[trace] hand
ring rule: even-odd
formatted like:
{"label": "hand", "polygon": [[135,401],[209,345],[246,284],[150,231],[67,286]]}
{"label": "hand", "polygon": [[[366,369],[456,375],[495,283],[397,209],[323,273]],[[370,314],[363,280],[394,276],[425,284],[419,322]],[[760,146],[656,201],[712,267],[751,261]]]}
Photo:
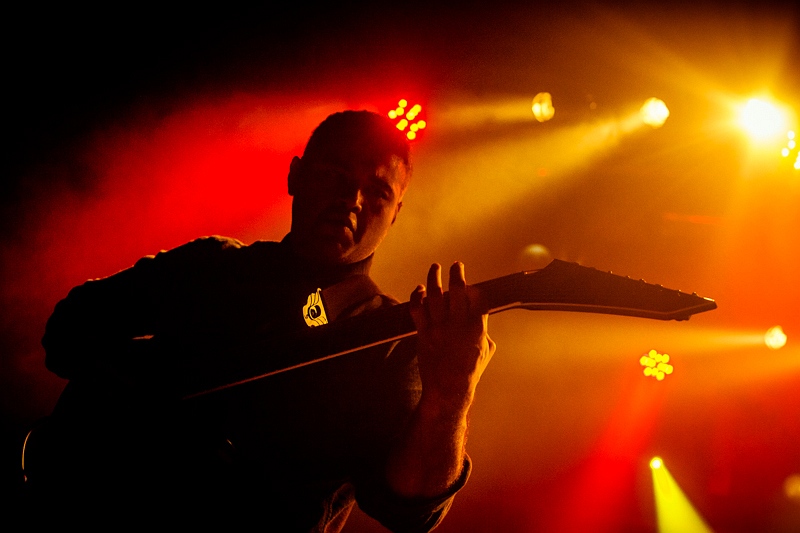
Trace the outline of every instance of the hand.
{"label": "hand", "polygon": [[455,414],[463,414],[471,404],[477,384],[496,349],[496,343],[488,336],[488,315],[482,314],[475,309],[476,294],[466,284],[463,263],[457,262],[451,266],[449,274],[449,298],[444,298],[440,264],[433,264],[428,272],[427,287],[420,285],[413,292],[410,299],[410,312],[418,331],[418,355],[420,375],[423,389],[422,402],[451,410]]}

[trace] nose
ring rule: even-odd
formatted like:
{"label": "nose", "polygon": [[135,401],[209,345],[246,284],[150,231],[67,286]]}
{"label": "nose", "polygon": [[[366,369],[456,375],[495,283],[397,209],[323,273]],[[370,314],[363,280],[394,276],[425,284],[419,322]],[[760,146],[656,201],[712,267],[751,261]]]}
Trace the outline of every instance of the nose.
{"label": "nose", "polygon": [[339,198],[347,207],[351,211],[358,212],[362,209],[364,201],[364,194],[359,180],[353,177],[348,177],[343,179],[339,188]]}

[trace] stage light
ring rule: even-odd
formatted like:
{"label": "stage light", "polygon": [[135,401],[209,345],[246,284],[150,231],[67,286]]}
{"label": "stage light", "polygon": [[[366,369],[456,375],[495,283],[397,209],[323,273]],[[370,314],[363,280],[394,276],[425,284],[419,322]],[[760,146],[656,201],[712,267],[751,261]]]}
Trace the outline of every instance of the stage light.
{"label": "stage light", "polygon": [[650,463],[656,507],[656,515],[659,533],[708,533],[712,531],[694,508],[666,467],[662,459],[658,457],[652,459]]}
{"label": "stage light", "polygon": [[787,337],[780,326],[774,326],[767,331],[764,336],[764,342],[767,347],[771,349],[776,350],[782,348],[786,343]]}
{"label": "stage light", "polygon": [[660,354],[655,350],[651,350],[640,358],[640,365],[644,367],[643,374],[647,377],[654,377],[659,381],[663,381],[667,375],[673,374],[673,366],[669,364],[670,358],[669,354]]}
{"label": "stage light", "polygon": [[779,104],[763,98],[750,98],[739,110],[739,125],[754,141],[762,143],[774,142],[786,133],[790,126],[789,111]]}
{"label": "stage light", "polygon": [[551,93],[546,92],[542,92],[535,95],[532,104],[532,111],[537,121],[544,122],[553,118],[555,110],[552,101]]}
{"label": "stage light", "polygon": [[640,117],[644,123],[655,128],[662,126],[670,114],[669,110],[664,102],[657,98],[654,97],[647,100],[640,109]]}
{"label": "stage light", "polygon": [[419,130],[425,129],[427,125],[426,120],[420,120],[414,121],[422,111],[421,105],[417,104],[413,105],[409,110],[405,110],[409,102],[405,99],[398,100],[398,106],[387,113],[390,119],[394,120],[405,115],[405,117],[397,121],[396,126],[399,130],[404,131],[408,128],[406,135],[409,140],[413,140],[417,137]]}

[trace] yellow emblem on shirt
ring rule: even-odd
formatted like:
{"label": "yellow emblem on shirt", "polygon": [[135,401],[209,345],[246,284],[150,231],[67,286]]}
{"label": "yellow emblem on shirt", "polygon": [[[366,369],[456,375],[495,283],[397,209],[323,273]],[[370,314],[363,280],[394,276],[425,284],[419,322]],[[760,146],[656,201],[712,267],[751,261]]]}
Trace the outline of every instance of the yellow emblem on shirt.
{"label": "yellow emblem on shirt", "polygon": [[309,295],[306,304],[303,308],[303,313],[306,324],[311,327],[327,324],[328,322],[327,316],[322,302],[321,293],[321,289],[318,288],[316,292]]}

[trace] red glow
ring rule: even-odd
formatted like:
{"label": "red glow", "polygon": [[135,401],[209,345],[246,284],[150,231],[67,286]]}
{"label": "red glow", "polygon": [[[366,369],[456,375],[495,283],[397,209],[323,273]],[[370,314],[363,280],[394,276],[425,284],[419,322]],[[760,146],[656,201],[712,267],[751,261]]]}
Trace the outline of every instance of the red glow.
{"label": "red glow", "polygon": [[573,475],[565,476],[561,490],[556,491],[557,496],[552,503],[552,511],[542,518],[548,521],[542,531],[619,531],[620,524],[647,523],[648,516],[642,514],[641,505],[636,496],[637,471],[647,467],[646,451],[657,423],[661,405],[664,399],[664,392],[656,387],[654,383],[631,379],[622,393],[605,430],[594,449],[573,471]]}
{"label": "red glow", "polygon": [[[31,349],[15,363],[18,371],[43,389],[36,395],[45,407],[53,402],[60,391],[57,378],[44,369],[39,341],[42,327],[54,304],[66,295],[70,288],[91,278],[106,276],[131,265],[141,256],[172,248],[202,235],[223,234],[248,242],[260,239],[281,239],[289,229],[291,203],[285,187],[291,157],[300,154],[310,132],[329,113],[343,109],[341,102],[313,106],[277,101],[276,97],[240,95],[217,101],[200,100],[159,118],[148,108],[114,125],[102,125],[69,155],[70,161],[30,170],[30,187],[16,223],[23,238],[8,243],[0,259],[5,277],[1,295],[12,318],[35,326],[22,333]],[[31,405],[26,408],[45,412],[50,408]]]}

